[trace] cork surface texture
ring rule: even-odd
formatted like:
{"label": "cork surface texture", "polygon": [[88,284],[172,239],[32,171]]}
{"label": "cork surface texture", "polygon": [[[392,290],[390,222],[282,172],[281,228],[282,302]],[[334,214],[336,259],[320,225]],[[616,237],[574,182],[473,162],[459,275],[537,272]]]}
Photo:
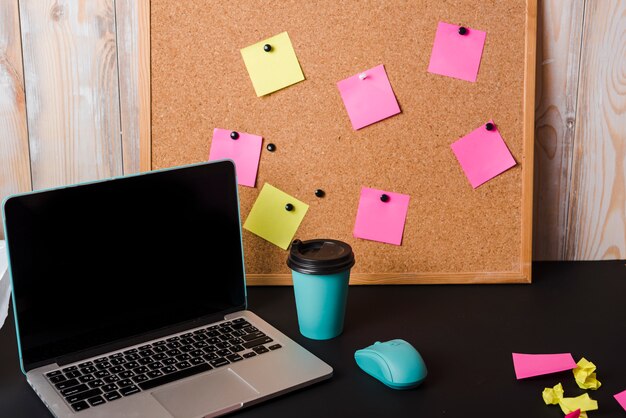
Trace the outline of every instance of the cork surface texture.
{"label": "cork surface texture", "polygon": [[[350,243],[357,258],[352,277],[372,277],[401,273],[405,282],[418,282],[431,273],[455,283],[455,274],[493,274],[519,272],[522,267],[523,174],[525,169],[524,132],[524,100],[526,1],[421,0],[279,1],[189,1],[151,0],[151,24],[152,169],[207,161],[213,129],[217,127],[262,135],[263,143],[256,188],[239,186],[243,223],[262,187],[266,182],[311,205],[295,238],[334,238]],[[240,49],[287,30],[306,80],[263,97],[257,97],[243,62]],[[353,130],[336,85],[338,81],[383,63],[402,113],[357,131]],[[426,72],[439,20],[488,32],[477,81],[473,83]],[[493,118],[518,165],[473,190],[449,145],[476,128]],[[356,239],[352,234],[362,185],[411,195],[402,246]],[[285,263],[287,252],[243,229],[247,274],[278,275],[290,273]],[[327,193],[323,199],[314,195],[319,187]],[[268,142],[277,145],[274,153],[265,150]]]}

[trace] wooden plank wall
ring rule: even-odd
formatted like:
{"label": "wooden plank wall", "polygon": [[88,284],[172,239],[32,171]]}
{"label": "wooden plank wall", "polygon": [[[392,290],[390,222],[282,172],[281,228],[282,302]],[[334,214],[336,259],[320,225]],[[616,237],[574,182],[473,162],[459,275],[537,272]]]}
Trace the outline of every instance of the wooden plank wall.
{"label": "wooden plank wall", "polygon": [[[149,54],[149,0],[3,0],[0,4],[0,198],[14,192],[106,177],[139,171],[141,158],[150,159],[150,153],[139,153],[139,143],[150,143]],[[626,2],[586,0],[539,0],[537,66],[534,215],[534,258],[538,260],[578,259],[626,259],[626,117]]]}

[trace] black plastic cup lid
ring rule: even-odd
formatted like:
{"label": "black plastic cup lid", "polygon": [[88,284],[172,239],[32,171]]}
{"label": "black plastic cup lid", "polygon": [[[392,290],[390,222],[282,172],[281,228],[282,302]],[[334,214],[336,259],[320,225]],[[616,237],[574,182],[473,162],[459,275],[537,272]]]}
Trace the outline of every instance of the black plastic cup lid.
{"label": "black plastic cup lid", "polygon": [[356,263],[352,249],[348,244],[341,241],[329,239],[315,239],[306,241],[294,240],[292,243],[289,256],[286,264],[294,271],[305,274],[326,275],[334,274],[349,269]]}

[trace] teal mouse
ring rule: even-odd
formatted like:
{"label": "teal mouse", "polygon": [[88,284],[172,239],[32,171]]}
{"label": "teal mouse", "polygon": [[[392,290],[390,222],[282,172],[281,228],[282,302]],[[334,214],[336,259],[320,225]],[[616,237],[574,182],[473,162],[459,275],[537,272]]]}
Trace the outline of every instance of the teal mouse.
{"label": "teal mouse", "polygon": [[370,346],[362,349],[355,352],[355,358],[356,362],[361,369],[391,388],[396,389],[409,389],[418,386],[427,377],[427,368],[419,352],[409,343],[401,339],[395,339],[385,342],[377,342]]}

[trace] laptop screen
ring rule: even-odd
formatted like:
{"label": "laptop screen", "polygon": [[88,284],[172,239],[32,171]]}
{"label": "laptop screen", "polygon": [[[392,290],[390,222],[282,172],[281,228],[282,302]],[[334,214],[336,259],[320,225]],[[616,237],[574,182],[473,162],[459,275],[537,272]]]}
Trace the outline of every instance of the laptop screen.
{"label": "laptop screen", "polygon": [[5,218],[22,360],[25,367],[75,352],[241,307],[245,306],[245,285],[236,179],[233,162],[221,161],[13,197],[5,203]]}

